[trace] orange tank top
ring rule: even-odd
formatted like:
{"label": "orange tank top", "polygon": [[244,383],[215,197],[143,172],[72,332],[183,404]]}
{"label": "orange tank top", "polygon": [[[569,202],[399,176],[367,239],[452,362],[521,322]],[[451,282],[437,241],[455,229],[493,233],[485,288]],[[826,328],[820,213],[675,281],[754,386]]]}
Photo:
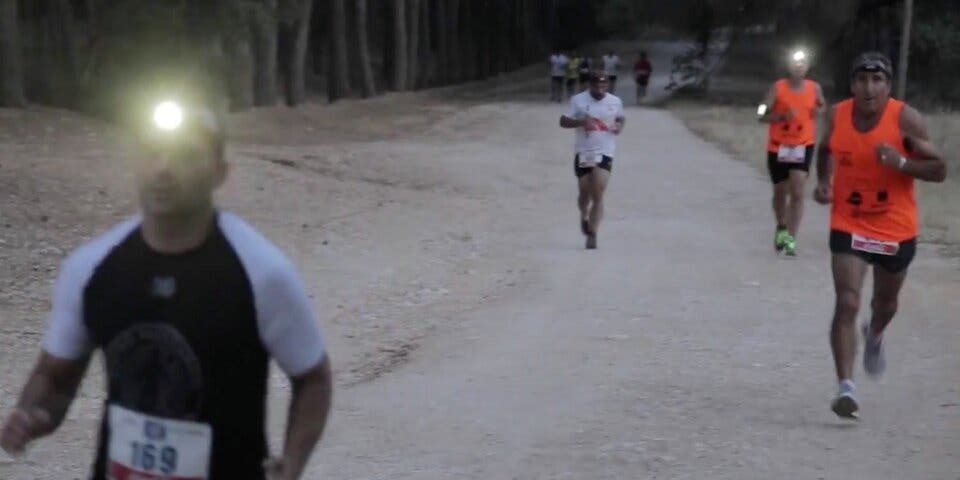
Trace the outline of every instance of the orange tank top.
{"label": "orange tank top", "polygon": [[814,145],[816,141],[816,123],[815,118],[818,99],[817,94],[817,83],[811,80],[804,80],[801,90],[797,91],[791,88],[789,80],[781,79],[775,83],[776,98],[771,111],[776,114],[783,113],[793,110],[794,116],[791,120],[784,122],[777,122],[769,124],[769,131],[768,152],[777,152],[781,145],[800,146]]}
{"label": "orange tank top", "polygon": [[831,228],[837,230],[878,240],[901,242],[915,238],[919,231],[918,212],[914,189],[914,179],[893,168],[882,166],[874,149],[882,143],[888,143],[903,155],[907,156],[900,124],[903,102],[893,99],[889,100],[877,125],[870,132],[861,132],[855,129],[853,121],[853,100],[849,99],[836,105],[832,134],[829,140],[829,147],[833,160],[834,169],[833,190],[833,204],[831,214]]}

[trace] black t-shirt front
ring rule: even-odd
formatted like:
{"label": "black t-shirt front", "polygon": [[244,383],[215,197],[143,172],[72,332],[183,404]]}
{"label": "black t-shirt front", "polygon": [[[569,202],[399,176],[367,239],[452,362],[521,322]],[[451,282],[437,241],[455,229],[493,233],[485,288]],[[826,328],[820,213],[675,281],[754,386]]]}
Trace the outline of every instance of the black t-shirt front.
{"label": "black t-shirt front", "polygon": [[[63,358],[78,358],[97,348],[105,349],[116,336],[132,326],[144,323],[159,323],[172,326],[183,338],[196,355],[202,376],[202,399],[197,422],[209,424],[212,430],[210,480],[263,479],[262,464],[268,453],[265,431],[265,405],[269,359],[273,356],[288,375],[297,375],[316,365],[324,355],[323,343],[314,313],[292,265],[273,245],[236,216],[220,212],[210,235],[199,248],[175,256],[154,252],[144,241],[136,218],[76,251],[65,263],[55,293],[51,325],[43,346],[50,354]],[[93,480],[105,479],[110,429],[104,414]]]}

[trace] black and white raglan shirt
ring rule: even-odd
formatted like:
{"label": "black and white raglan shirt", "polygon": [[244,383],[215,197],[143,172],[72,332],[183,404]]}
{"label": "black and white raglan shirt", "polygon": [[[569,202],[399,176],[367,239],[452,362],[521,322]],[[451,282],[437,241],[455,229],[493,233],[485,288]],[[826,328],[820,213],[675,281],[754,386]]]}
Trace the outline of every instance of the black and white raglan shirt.
{"label": "black and white raglan shirt", "polygon": [[[326,352],[314,310],[292,264],[273,244],[236,215],[219,211],[212,232],[201,246],[182,254],[164,254],[153,251],[142,238],[140,217],[130,219],[75,251],[64,263],[54,289],[50,324],[43,341],[44,351],[57,358],[77,360],[100,348],[105,348],[118,333],[139,322],[161,322],[172,326],[183,336],[198,357],[203,378],[203,400],[199,420],[212,426],[213,434],[209,479],[262,478],[262,462],[267,456],[265,413],[269,359],[273,358],[288,376],[297,376],[320,364]],[[109,435],[106,420],[102,429],[93,480],[104,479],[105,450]]]}

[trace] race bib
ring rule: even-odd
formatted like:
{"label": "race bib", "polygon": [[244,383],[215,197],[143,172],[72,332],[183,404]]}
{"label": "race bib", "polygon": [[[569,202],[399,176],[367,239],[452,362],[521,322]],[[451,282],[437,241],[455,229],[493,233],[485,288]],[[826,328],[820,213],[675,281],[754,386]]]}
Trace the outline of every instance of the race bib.
{"label": "race bib", "polygon": [[778,152],[778,161],[781,163],[789,163],[794,164],[805,163],[806,147],[804,146],[781,145]]}
{"label": "race bib", "polygon": [[579,160],[578,166],[581,168],[591,168],[595,167],[602,162],[604,156],[593,154],[582,154],[578,156]]}
{"label": "race bib", "polygon": [[873,254],[877,254],[887,256],[895,256],[899,250],[899,243],[891,241],[882,241],[872,239],[853,234],[855,235],[851,235],[852,241],[851,247],[855,250]]}
{"label": "race bib", "polygon": [[110,433],[107,472],[107,480],[206,480],[209,473],[209,463],[212,439],[212,431],[209,425],[195,422],[166,419],[147,415],[112,404],[108,409]]}

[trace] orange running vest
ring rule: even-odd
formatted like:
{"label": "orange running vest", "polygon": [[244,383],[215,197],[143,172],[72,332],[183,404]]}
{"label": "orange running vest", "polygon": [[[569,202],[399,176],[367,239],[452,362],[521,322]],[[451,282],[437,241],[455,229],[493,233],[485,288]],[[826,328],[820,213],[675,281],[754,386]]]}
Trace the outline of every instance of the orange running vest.
{"label": "orange running vest", "polygon": [[784,122],[777,122],[769,124],[768,147],[768,152],[778,152],[780,145],[801,146],[815,145],[816,141],[816,131],[817,85],[814,81],[805,79],[800,91],[792,90],[788,79],[782,79],[775,82],[776,99],[771,108],[774,115],[794,110],[794,116],[791,120]]}
{"label": "orange running vest", "polygon": [[900,124],[903,102],[893,99],[889,99],[879,122],[871,131],[863,133],[856,130],[853,121],[853,100],[849,99],[836,105],[832,134],[828,142],[834,166],[833,191],[833,204],[831,214],[831,228],[852,234],[856,234],[877,240],[901,242],[915,238],[919,233],[918,211],[914,189],[914,179],[896,169],[881,165],[875,148],[882,143],[888,143],[903,156],[907,156]]}

